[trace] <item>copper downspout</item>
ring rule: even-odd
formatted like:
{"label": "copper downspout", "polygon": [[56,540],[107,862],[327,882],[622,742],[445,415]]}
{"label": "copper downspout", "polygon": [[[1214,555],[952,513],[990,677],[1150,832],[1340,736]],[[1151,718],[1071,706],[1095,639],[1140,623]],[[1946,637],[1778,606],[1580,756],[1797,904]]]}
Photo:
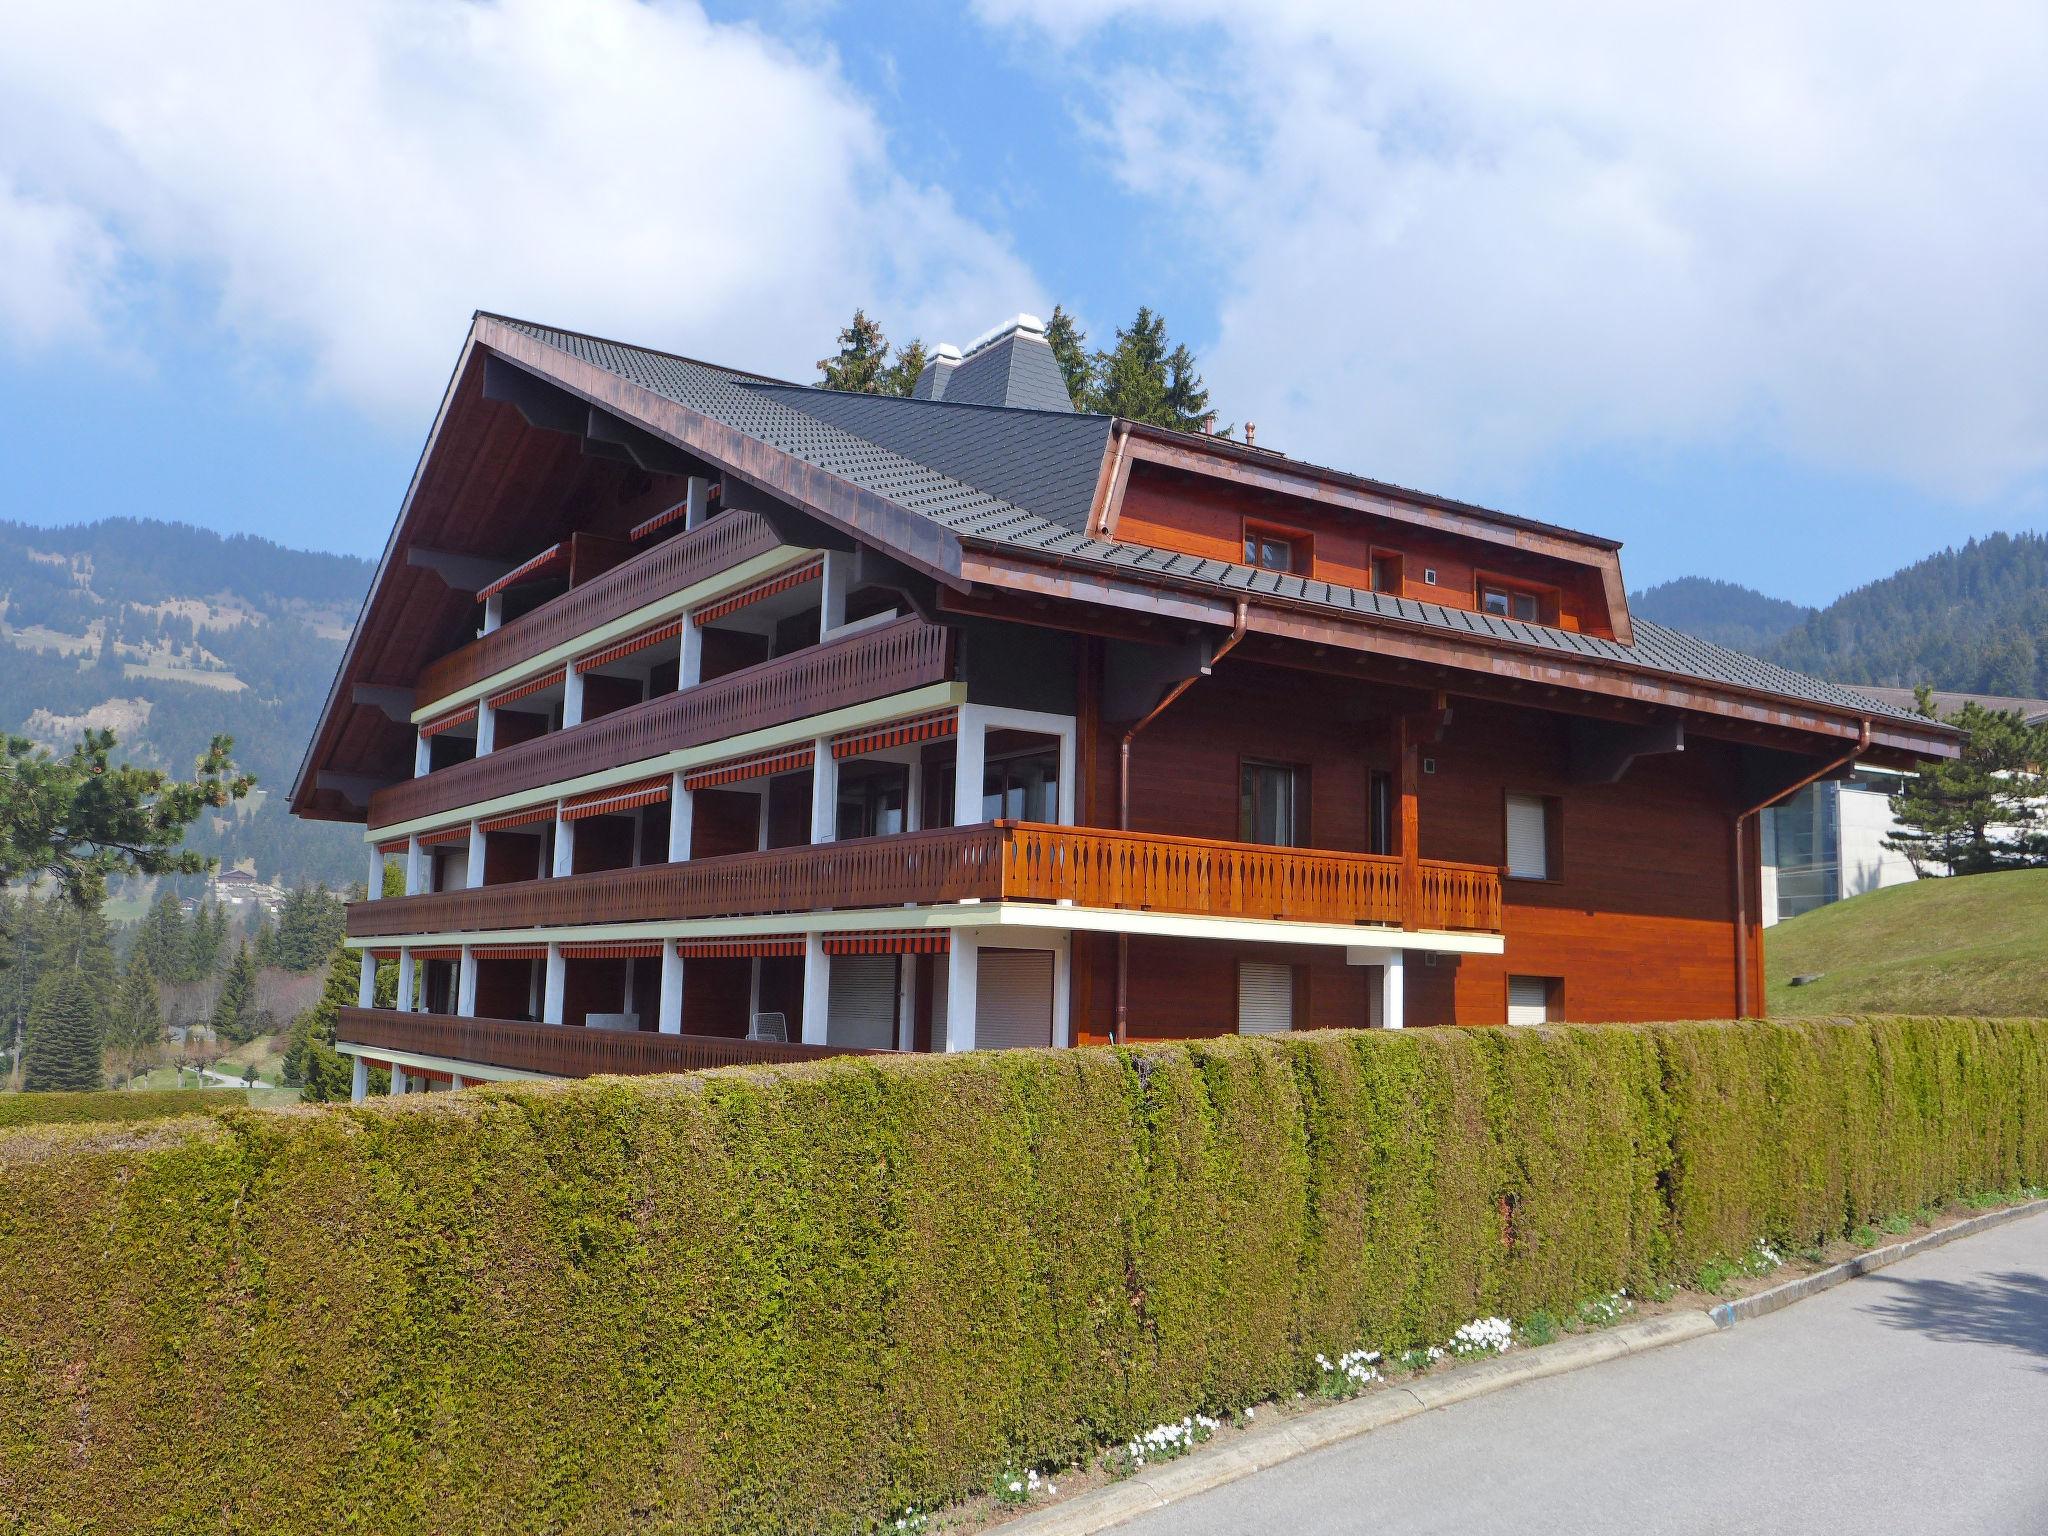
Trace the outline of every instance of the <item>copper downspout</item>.
{"label": "copper downspout", "polygon": [[[1246,632],[1248,621],[1248,601],[1241,597],[1237,602],[1234,622],[1230,636],[1212,655],[1200,671],[1179,681],[1153,709],[1124,732],[1120,744],[1119,769],[1119,831],[1128,831],[1130,810],[1130,757],[1133,739],[1162,714],[1201,677],[1209,674],[1217,663],[1241,642]],[[1129,936],[1127,932],[1118,934],[1118,958],[1115,1026],[1112,1043],[1124,1043],[1127,1038],[1128,976],[1128,956]]]}
{"label": "copper downspout", "polygon": [[1857,744],[1843,755],[1738,814],[1734,822],[1737,1017],[1747,1017],[1750,993],[1747,890],[1744,866],[1745,825],[1762,811],[1781,802],[1808,786],[1852,764],[1869,749],[1872,731],[1869,718],[1861,720]]}

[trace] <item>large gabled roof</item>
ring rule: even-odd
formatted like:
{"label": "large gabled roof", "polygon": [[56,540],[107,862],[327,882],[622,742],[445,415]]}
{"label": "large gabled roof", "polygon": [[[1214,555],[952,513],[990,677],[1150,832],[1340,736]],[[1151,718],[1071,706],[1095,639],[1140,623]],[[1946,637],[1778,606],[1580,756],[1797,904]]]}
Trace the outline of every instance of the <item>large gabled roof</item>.
{"label": "large gabled roof", "polygon": [[[1104,416],[841,393],[777,381],[638,347],[506,318],[507,327],[706,416],[874,494],[959,536],[1046,557],[1288,601],[1527,648],[1800,701],[1838,711],[1926,724],[1912,710],[1638,619],[1629,643],[1096,536],[1087,525],[1114,421]],[[1486,509],[1423,498],[1513,528],[1569,533]],[[1413,494],[1362,477],[1342,477],[1397,496]],[[1586,541],[1612,549],[1613,540]]]}

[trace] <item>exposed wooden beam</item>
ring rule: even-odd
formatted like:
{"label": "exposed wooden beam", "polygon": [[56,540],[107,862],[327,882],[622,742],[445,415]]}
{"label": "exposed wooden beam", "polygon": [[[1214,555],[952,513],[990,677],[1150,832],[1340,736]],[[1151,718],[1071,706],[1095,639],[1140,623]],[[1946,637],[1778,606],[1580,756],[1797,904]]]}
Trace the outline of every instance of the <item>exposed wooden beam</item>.
{"label": "exposed wooden beam", "polygon": [[517,567],[516,562],[464,553],[409,545],[406,550],[405,564],[426,569],[436,575],[453,591],[473,595]]}
{"label": "exposed wooden beam", "polygon": [[1623,777],[1638,757],[1681,752],[1685,747],[1685,727],[1679,719],[1662,719],[1632,726],[1588,719],[1573,719],[1569,733],[1569,774],[1574,782],[1589,784],[1613,784]]}

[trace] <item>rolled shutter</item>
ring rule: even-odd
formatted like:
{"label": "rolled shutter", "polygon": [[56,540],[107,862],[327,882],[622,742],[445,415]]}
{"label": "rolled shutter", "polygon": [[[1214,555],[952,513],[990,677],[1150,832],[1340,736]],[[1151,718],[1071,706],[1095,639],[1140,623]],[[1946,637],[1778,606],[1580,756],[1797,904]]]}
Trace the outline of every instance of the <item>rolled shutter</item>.
{"label": "rolled shutter", "polygon": [[1052,1004],[1054,957],[1050,951],[983,948],[978,957],[979,982],[977,991],[976,1042],[979,1049],[1042,1048],[1052,1044]]}
{"label": "rolled shutter", "polygon": [[935,1053],[947,1051],[947,1023],[950,970],[949,964],[942,961],[931,967],[930,1030],[930,1050]]}
{"label": "rolled shutter", "polygon": [[1508,980],[1508,1024],[1513,1025],[1542,1024],[1549,1019],[1550,979],[1542,977],[1510,976]]}
{"label": "rolled shutter", "polygon": [[1507,871],[1514,878],[1549,879],[1548,859],[1547,806],[1543,797],[1527,795],[1509,795],[1506,802],[1507,824]]}
{"label": "rolled shutter", "polygon": [[869,1049],[891,1049],[895,1046],[898,957],[892,954],[874,955],[835,955],[830,964],[827,1040],[830,1045]]}
{"label": "rolled shutter", "polygon": [[1259,1034],[1289,1032],[1294,1028],[1294,974],[1292,966],[1263,962],[1244,962],[1239,965],[1238,1033]]}

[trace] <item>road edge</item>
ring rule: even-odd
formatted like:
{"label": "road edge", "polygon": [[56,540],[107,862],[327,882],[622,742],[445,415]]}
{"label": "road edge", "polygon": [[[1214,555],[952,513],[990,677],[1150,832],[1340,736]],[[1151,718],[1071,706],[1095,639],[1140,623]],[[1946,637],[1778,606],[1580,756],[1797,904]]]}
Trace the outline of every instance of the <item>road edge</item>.
{"label": "road edge", "polygon": [[1440,1376],[1422,1376],[1351,1400],[1260,1426],[1226,1445],[1210,1448],[993,1527],[993,1536],[1093,1536],[1148,1513],[1328,1446],[1345,1442],[1429,1411],[1486,1396],[1513,1386],[1719,1332],[1944,1244],[2048,1210],[2048,1198],[1977,1215],[1906,1241],[1873,1250],[1808,1276],[1705,1310],[1668,1313],[1466,1365]]}
{"label": "road edge", "polygon": [[2048,1211],[2048,1198],[1983,1213],[1896,1244],[1871,1250],[1817,1272],[1711,1308],[1706,1312],[1718,1328],[1732,1327],[1737,1322],[1767,1315],[1808,1297],[1958,1239]]}

